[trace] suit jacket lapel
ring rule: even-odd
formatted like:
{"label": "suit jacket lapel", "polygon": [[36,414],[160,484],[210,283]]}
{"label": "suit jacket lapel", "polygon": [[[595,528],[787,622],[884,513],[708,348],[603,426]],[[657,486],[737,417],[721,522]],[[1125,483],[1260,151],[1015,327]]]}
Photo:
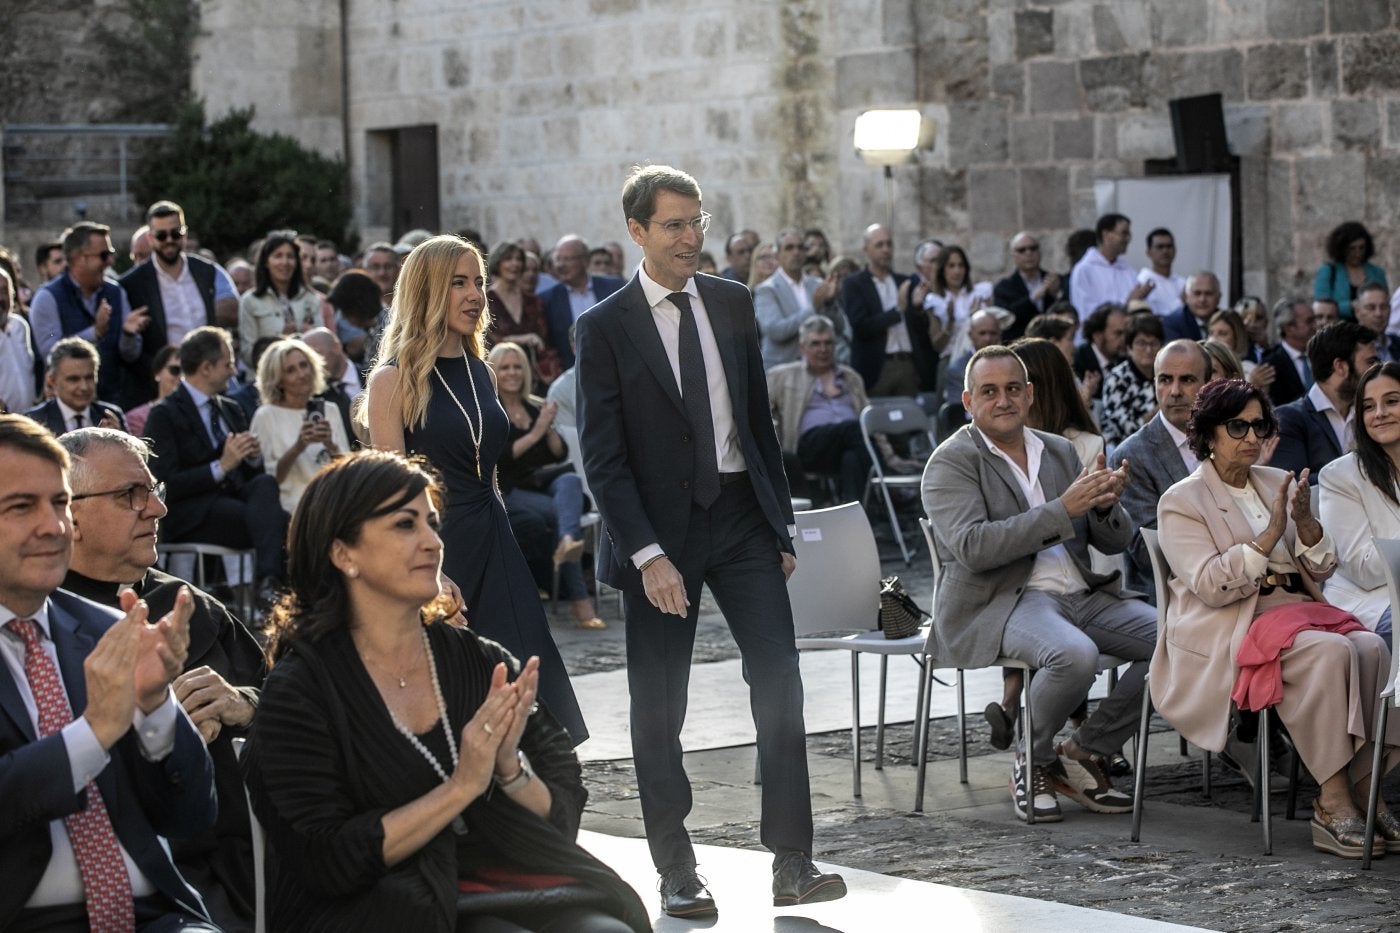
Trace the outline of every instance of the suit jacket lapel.
{"label": "suit jacket lapel", "polygon": [[619,305],[621,327],[636,348],[642,360],[650,370],[665,394],[681,413],[685,412],[675,374],[672,369],[638,278],[634,277],[625,288]]}
{"label": "suit jacket lapel", "polygon": [[173,401],[176,411],[185,422],[185,430],[197,437],[204,449],[217,456],[208,430],[198,410],[193,398],[182,383],[170,397]]}
{"label": "suit jacket lapel", "polygon": [[89,633],[79,630],[77,619],[51,599],[49,603],[49,622],[59,666],[74,717],[80,715],[86,706],[85,680],[83,661],[95,645],[95,640]]}
{"label": "suit jacket lapel", "polygon": [[1342,454],[1333,426],[1325,412],[1318,411],[1310,398],[1305,397],[1305,408],[1310,418],[1313,422],[1313,431],[1323,437],[1325,442],[1332,452],[1334,460]]}

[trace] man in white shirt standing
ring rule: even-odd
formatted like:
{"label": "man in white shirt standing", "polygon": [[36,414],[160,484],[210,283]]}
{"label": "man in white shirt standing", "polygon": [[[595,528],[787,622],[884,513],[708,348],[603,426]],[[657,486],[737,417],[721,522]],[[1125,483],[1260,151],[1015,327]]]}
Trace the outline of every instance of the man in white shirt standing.
{"label": "man in white shirt standing", "polygon": [[1137,272],[1122,258],[1131,241],[1131,220],[1122,214],[1110,213],[1100,217],[1096,224],[1096,245],[1089,248],[1070,274],[1070,299],[1083,319],[1103,303],[1125,304],[1131,300],[1146,298],[1154,289],[1151,283],[1138,281]]}
{"label": "man in white shirt standing", "polygon": [[1157,316],[1164,317],[1177,309],[1184,300],[1185,281],[1183,277],[1172,272],[1176,251],[1173,234],[1167,228],[1156,228],[1147,235],[1146,250],[1151,265],[1140,270],[1137,277],[1139,283],[1152,283],[1152,288],[1145,298]]}

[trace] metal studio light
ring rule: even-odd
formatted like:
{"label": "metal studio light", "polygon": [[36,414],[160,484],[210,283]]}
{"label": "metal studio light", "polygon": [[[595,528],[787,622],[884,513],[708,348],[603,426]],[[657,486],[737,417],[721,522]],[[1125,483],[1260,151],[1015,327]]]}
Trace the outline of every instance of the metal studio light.
{"label": "metal studio light", "polygon": [[854,125],[853,142],[856,153],[866,165],[883,166],[888,206],[888,227],[893,231],[894,221],[894,183],[892,166],[915,163],[920,149],[931,148],[935,128],[932,120],[925,120],[919,110],[874,109],[863,112],[857,118]]}

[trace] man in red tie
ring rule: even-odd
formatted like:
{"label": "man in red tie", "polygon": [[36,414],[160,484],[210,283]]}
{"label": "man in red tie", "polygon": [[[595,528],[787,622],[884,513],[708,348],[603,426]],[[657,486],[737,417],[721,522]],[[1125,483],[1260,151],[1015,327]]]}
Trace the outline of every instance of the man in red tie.
{"label": "man in red tie", "polygon": [[199,895],[179,876],[158,836],[180,837],[211,827],[216,815],[211,762],[197,731],[176,701],[169,683],[181,672],[188,645],[189,594],[178,596],[175,610],[154,625],[147,622],[145,606],[131,594],[123,596],[124,615],[56,590],[67,570],[72,542],[67,454],[46,430],[21,415],[0,415],[0,702],[0,876],[0,930],[128,931],[213,930]]}

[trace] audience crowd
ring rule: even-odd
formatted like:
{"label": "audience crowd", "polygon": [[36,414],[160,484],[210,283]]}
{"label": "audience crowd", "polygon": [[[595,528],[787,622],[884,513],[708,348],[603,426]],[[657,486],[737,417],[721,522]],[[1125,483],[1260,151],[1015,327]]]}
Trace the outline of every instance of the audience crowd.
{"label": "audience crowd", "polygon": [[[695,238],[694,264],[749,296],[759,389],[792,491],[824,504],[863,500],[874,455],[891,472],[918,472],[939,566],[932,639],[940,660],[971,668],[1010,658],[1004,699],[986,708],[996,747],[1010,748],[1022,690],[1035,721],[1010,766],[1013,809],[1025,821],[1058,821],[1061,795],[1102,814],[1131,811],[1132,794],[1115,786],[1150,667],[1153,703],[1189,741],[1249,762],[1257,711],[1270,707],[1320,789],[1311,826],[1316,849],[1346,858],[1400,852],[1400,824],[1381,799],[1372,840],[1363,831],[1375,741],[1386,769],[1400,759],[1400,725],[1376,736],[1373,713],[1388,676],[1393,621],[1377,539],[1400,537],[1400,289],[1392,295],[1370,231],[1351,220],[1332,231],[1310,294],[1223,303],[1222,278],[1211,270],[1177,270],[1173,231],[1152,229],[1142,270],[1128,262],[1131,218],[1111,213],[1069,238],[1069,268],[1048,269],[1034,231],[1009,238],[1005,277],[976,281],[964,248],[929,237],[917,244],[906,274],[887,226],[866,227],[859,257],[838,255],[821,229],[738,230],[723,241],[722,264],[701,249],[709,219],[628,222],[647,264],[628,271],[621,246],[566,234],[545,251],[536,240],[412,232],[347,256],[336,241],[277,229],[234,258],[198,250],[182,207],[160,200],[129,239],[130,270],[117,277],[111,228],[82,220],[36,250],[32,274],[0,246],[0,500],[8,514],[0,556],[0,672],[17,686],[0,697],[14,722],[0,726],[0,840],[15,857],[0,907],[4,929],[252,929],[253,879],[245,778],[276,855],[268,903],[284,929],[396,924],[455,929],[648,930],[645,911],[615,875],[574,843],[585,793],[572,747],[588,735],[538,602],[562,594],[579,628],[597,630],[580,463],[576,322],[597,305],[617,306],[638,279],[653,288],[656,237]],[[860,412],[888,397],[916,397],[939,427],[933,456],[861,428]],[[247,560],[198,555],[201,589],[157,567],[157,543],[220,546]],[[661,865],[666,912],[714,911],[702,879]],[[1169,577],[1164,631],[1157,631],[1156,582],[1144,530],[1159,530]],[[1127,665],[1107,699],[1083,706],[1103,653]]]}

